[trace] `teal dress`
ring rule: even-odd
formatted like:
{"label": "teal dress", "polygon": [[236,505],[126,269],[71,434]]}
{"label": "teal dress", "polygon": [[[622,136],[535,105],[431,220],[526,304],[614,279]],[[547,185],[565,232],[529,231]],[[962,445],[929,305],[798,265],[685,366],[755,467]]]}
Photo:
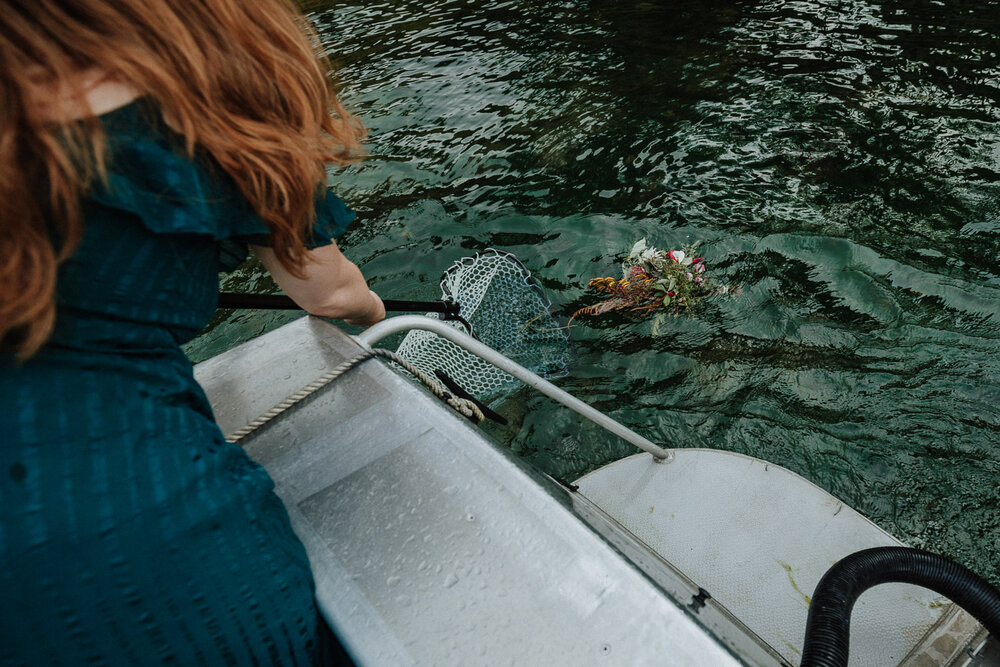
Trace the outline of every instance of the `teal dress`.
{"label": "teal dress", "polygon": [[[0,665],[293,665],[313,662],[318,624],[308,558],[266,473],[237,446],[226,443],[180,345],[195,336],[214,314],[218,291],[218,273],[246,254],[246,242],[267,243],[267,229],[229,179],[207,159],[188,160],[177,148],[178,138],[163,126],[154,108],[142,100],[102,116],[111,155],[109,183],[94,190],[83,203],[85,234],[78,251],[59,268],[55,334],[39,354],[19,366],[8,353],[0,361]],[[313,246],[341,234],[354,215],[330,194],[318,204]]]}

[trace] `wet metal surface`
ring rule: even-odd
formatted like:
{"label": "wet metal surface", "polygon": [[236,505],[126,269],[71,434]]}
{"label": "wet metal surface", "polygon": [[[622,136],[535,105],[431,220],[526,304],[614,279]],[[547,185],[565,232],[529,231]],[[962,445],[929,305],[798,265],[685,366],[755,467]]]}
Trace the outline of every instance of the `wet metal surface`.
{"label": "wet metal surface", "polygon": [[[319,603],[361,665],[447,664],[578,665],[662,664],[719,666],[738,663],[709,633],[574,515],[561,487],[532,473],[427,393],[375,362],[368,362],[246,439],[247,451],[268,469],[310,554],[317,580]],[[361,350],[345,336],[320,320],[305,318],[200,365],[195,369],[227,431],[240,427],[288,393],[320,376],[327,365]]]}

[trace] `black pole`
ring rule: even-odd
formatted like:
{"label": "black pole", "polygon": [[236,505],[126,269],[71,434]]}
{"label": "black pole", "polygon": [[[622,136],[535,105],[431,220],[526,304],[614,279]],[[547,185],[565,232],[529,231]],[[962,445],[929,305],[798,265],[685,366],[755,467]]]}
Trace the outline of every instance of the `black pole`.
{"label": "black pole", "polygon": [[[291,298],[285,295],[271,295],[225,292],[219,294],[218,308],[298,310],[302,309]],[[457,302],[451,301],[415,301],[382,299],[387,311],[400,312],[432,312],[443,313],[446,319],[453,319],[459,316],[459,306]]]}

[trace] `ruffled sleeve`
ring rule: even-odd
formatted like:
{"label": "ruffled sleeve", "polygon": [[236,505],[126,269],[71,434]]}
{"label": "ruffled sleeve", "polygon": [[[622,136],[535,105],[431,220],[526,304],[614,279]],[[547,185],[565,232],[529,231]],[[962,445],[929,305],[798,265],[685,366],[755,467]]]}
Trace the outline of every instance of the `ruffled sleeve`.
{"label": "ruffled sleeve", "polygon": [[[220,242],[220,262],[224,270],[230,270],[246,256],[246,243],[270,245],[270,232],[265,222],[256,214],[230,177],[207,157],[189,158],[178,149],[179,139],[163,124],[155,107],[143,99],[101,117],[106,132],[110,159],[106,183],[98,183],[87,196],[102,205],[127,211],[139,217],[145,226],[155,233],[207,235]],[[311,248],[327,245],[346,230],[356,215],[334,194],[328,191],[317,201],[315,223],[307,246]]]}

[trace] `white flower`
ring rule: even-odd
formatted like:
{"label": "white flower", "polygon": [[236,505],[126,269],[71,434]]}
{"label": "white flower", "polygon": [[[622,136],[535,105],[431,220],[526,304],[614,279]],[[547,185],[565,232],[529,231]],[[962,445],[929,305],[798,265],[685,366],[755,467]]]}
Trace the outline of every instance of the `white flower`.
{"label": "white flower", "polygon": [[672,250],[668,252],[668,256],[675,261],[679,263],[683,263],[685,257],[685,253],[681,250]]}
{"label": "white flower", "polygon": [[642,238],[634,244],[629,254],[629,259],[638,259],[641,255],[647,248],[646,239]]}

